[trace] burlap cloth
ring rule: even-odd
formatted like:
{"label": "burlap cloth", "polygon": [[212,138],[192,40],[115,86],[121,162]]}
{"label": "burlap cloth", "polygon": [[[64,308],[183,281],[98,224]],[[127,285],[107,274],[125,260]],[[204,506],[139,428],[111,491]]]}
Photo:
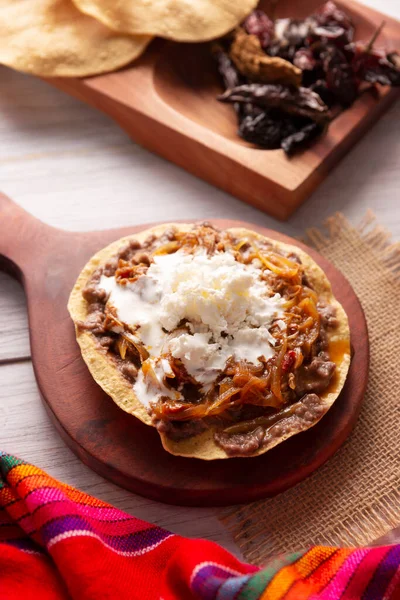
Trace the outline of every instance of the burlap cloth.
{"label": "burlap cloth", "polygon": [[259,565],[271,555],[286,551],[295,551],[313,544],[336,545],[366,545],[400,524],[400,261],[400,244],[390,244],[390,234],[377,225],[373,215],[368,214],[358,229],[353,228],[342,215],[338,214],[328,220],[326,233],[315,230],[308,231],[306,241],[337,266],[349,280],[358,296],[365,312],[369,329],[371,357],[369,383],[359,420],[351,437],[332,459],[310,477],[293,488],[273,498],[223,511],[220,517],[232,532],[235,540],[248,561]]}

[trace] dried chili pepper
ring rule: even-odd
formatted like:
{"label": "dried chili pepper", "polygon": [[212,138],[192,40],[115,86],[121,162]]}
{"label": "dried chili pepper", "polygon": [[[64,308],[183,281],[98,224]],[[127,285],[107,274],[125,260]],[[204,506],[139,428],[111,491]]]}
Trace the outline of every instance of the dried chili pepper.
{"label": "dried chili pepper", "polygon": [[275,35],[273,40],[269,47],[266,50],[270,56],[279,57],[291,61],[293,61],[296,51],[300,48],[305,45],[305,41],[310,33],[312,24],[311,20],[307,19],[303,21],[299,20],[286,18],[287,19],[278,19],[275,23]]}
{"label": "dried chili pepper", "polygon": [[325,44],[319,51],[320,58],[322,62],[325,72],[334,67],[344,65],[348,65],[348,60],[347,62],[346,56],[342,50],[331,44]]}
{"label": "dried chili pepper", "polygon": [[344,53],[339,49],[333,45],[329,45],[324,52],[320,53],[326,77],[327,88],[333,93],[337,101],[344,107],[350,106],[356,98],[358,93],[358,82],[353,70],[347,61]]}
{"label": "dried chili pepper", "polygon": [[375,32],[372,38],[368,43],[358,42],[347,45],[345,50],[350,57],[352,67],[358,78],[373,83],[378,83],[382,85],[400,86],[400,61],[397,53],[387,53],[382,49],[377,49],[373,48],[373,44],[379,35],[385,23],[384,21]]}
{"label": "dried chili pepper", "polygon": [[[221,77],[225,90],[240,85],[241,79],[239,74],[235,66],[229,57],[227,53],[222,50],[221,46],[215,44],[213,50],[214,57],[217,61],[218,71]],[[243,115],[243,107],[239,103],[235,103],[234,108],[240,120]]]}
{"label": "dried chili pepper", "polygon": [[302,71],[307,70],[312,70],[316,68],[317,62],[314,56],[313,51],[309,48],[301,48],[297,50],[294,56],[294,64],[302,70]]}
{"label": "dried chili pepper", "polygon": [[349,65],[342,65],[335,67],[328,71],[326,77],[328,89],[334,94],[336,99],[343,107],[347,107],[351,106],[357,97],[358,91],[357,81],[354,76],[354,72]]}
{"label": "dried chili pepper", "polygon": [[296,131],[295,123],[286,115],[272,111],[268,113],[266,112],[256,115],[250,115],[244,118],[240,125],[238,133],[242,138],[251,143],[266,149],[276,149],[281,147],[282,140]]}
{"label": "dried chili pepper", "polygon": [[324,4],[313,16],[317,23],[322,26],[340,26],[346,30],[353,30],[354,28],[353,23],[351,17],[338,7],[333,1],[330,0]]}
{"label": "dried chili pepper", "polygon": [[328,1],[311,17],[312,25],[308,41],[309,45],[318,40],[331,43],[341,48],[350,43],[353,39],[354,31],[354,27],[350,16],[336,6],[334,2]]}
{"label": "dried chili pepper", "polygon": [[246,103],[250,102],[261,107],[277,107],[284,112],[291,114],[309,118],[318,122],[325,122],[329,117],[328,108],[317,94],[308,88],[294,88],[282,85],[264,84],[247,84],[228,90],[221,96],[218,99],[223,102],[233,102]]}
{"label": "dried chili pepper", "polygon": [[364,61],[361,68],[357,72],[360,78],[370,83],[378,83],[382,85],[393,86],[400,86],[400,69],[398,67],[385,57],[379,58],[375,56],[374,59],[369,59]]}
{"label": "dried chili pepper", "polygon": [[308,40],[310,44],[317,40],[321,40],[333,43],[339,47],[343,47],[352,41],[353,37],[353,30],[347,30],[342,27],[338,25],[316,25],[313,29],[311,34]]}
{"label": "dried chili pepper", "polygon": [[217,61],[218,71],[222,79],[225,89],[227,89],[238,86],[241,82],[239,74],[234,64],[227,54],[223,51],[221,47],[216,46],[213,53],[216,60]]}
{"label": "dried chili pepper", "polygon": [[243,27],[248,34],[255,35],[259,40],[262,48],[266,48],[274,37],[274,23],[263,10],[254,10],[245,20],[243,23]]}
{"label": "dried chili pepper", "polygon": [[278,121],[269,118],[266,113],[262,113],[255,116],[249,115],[244,118],[241,123],[238,132],[243,139],[251,143],[267,149],[275,149],[280,148],[281,141],[283,137],[282,130],[282,124]]}
{"label": "dried chili pepper", "polygon": [[324,102],[329,108],[333,106],[335,102],[335,96],[333,92],[329,89],[325,80],[323,79],[319,79],[313,83],[309,86],[311,90],[318,94]]}
{"label": "dried chili pepper", "polygon": [[258,37],[248,34],[240,28],[235,32],[235,36],[230,49],[230,57],[241,74],[253,80],[264,82],[277,82],[297,86],[301,84],[301,70],[288,61],[277,57],[273,58],[265,54],[261,47]]}
{"label": "dried chili pepper", "polygon": [[320,124],[314,122],[304,126],[303,128],[287,137],[282,140],[281,145],[286,154],[290,156],[309,145],[313,141],[323,133],[324,127]]}
{"label": "dried chili pepper", "polygon": [[223,54],[217,57],[219,70],[226,90],[219,100],[233,104],[239,118],[239,134],[242,138],[263,148],[282,148],[290,155],[307,145],[323,132],[328,121],[333,119],[342,109],[351,105],[357,97],[361,81],[396,86],[400,85],[400,56],[395,52],[390,53],[374,49],[373,45],[384,24],[379,27],[369,43],[353,43],[354,25],[351,16],[330,0],[316,12],[303,20],[286,18],[274,20],[272,11],[269,15],[260,10],[253,11],[235,32],[221,40]]}
{"label": "dried chili pepper", "polygon": [[302,71],[302,87],[310,87],[312,83],[324,76],[321,61],[315,56],[312,48],[308,47],[302,47],[296,51],[293,61],[295,65],[299,67]]}

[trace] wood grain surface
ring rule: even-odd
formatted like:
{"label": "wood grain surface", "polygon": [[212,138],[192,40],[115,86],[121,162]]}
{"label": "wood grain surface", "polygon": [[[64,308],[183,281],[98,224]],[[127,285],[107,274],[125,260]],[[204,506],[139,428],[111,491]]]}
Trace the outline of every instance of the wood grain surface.
{"label": "wood grain surface", "polygon": [[[101,76],[79,79],[57,78],[47,79],[55,86],[111,116],[133,139],[145,147],[182,167],[191,173],[280,219],[287,219],[311,194],[333,167],[400,94],[398,89],[379,86],[360,95],[351,108],[340,113],[330,124],[327,133],[319,138],[312,146],[289,159],[282,150],[266,150],[257,148],[241,139],[237,134],[236,116],[231,107],[216,100],[221,88],[208,44],[190,44],[183,50],[182,44],[156,40],[132,67]],[[352,0],[343,0],[343,5],[354,21],[356,41],[370,39],[384,15]],[[305,18],[320,6],[321,0],[282,0],[276,7],[276,17]],[[389,47],[400,46],[400,23],[386,16],[381,40]],[[266,0],[259,5],[267,10],[270,3]]]}
{"label": "wood grain surface", "polygon": [[[294,437],[260,457],[249,459],[231,459],[227,461],[201,461],[172,456],[163,449],[157,432],[118,408],[94,381],[81,357],[75,338],[74,328],[67,311],[67,301],[73,285],[83,266],[94,253],[112,241],[141,230],[143,226],[98,232],[77,233],[51,228],[34,218],[4,196],[0,196],[0,217],[4,225],[0,248],[0,268],[7,269],[23,283],[27,298],[33,364],[40,392],[49,414],[66,443],[90,467],[119,485],[150,498],[172,504],[202,506],[235,504],[277,494],[305,478],[328,459],[346,439],[355,424],[367,384],[369,356],[367,328],[361,307],[350,285],[337,269],[315,251],[307,250],[324,270],[332,284],[334,293],[347,312],[351,328],[353,356],[349,374],[340,397],[324,418],[313,429]],[[304,246],[282,234],[250,224],[228,220],[212,220],[220,228],[248,227],[275,239]],[[20,236],[27,241],[22,245],[18,242]]]}
{"label": "wood grain surface", "polygon": [[[200,219],[224,217],[250,221],[300,237],[308,226],[320,226],[326,217],[340,209],[352,223],[358,223],[369,208],[375,212],[380,223],[400,239],[400,213],[398,205],[400,145],[400,103],[396,103],[359,142],[331,173],[303,206],[284,224],[202,181],[131,142],[125,132],[106,116],[35,78],[0,67],[1,92],[0,97],[0,188],[37,217],[54,226],[79,231],[144,223],[157,220]],[[184,535],[204,535],[230,548],[234,547],[228,534],[220,527],[211,510],[168,506],[139,497],[116,486],[91,471],[69,451],[51,424],[40,401],[30,362],[18,363],[20,359],[30,354],[24,293],[18,283],[6,275],[0,274],[0,365],[1,391],[0,413],[2,417],[2,448],[34,462],[62,480],[140,517],[170,528]],[[398,0],[365,0],[365,4],[399,19],[400,7]]]}

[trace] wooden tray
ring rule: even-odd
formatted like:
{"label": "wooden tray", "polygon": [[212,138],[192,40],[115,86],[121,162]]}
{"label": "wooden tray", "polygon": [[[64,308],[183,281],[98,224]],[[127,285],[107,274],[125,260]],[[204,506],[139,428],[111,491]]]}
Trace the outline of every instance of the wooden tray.
{"label": "wooden tray", "polygon": [[344,389],[332,408],[318,424],[307,432],[297,435],[260,457],[223,460],[209,462],[172,456],[164,451],[156,431],[119,409],[94,381],[81,357],[75,338],[74,328],[67,311],[69,293],[82,267],[94,253],[114,240],[147,227],[140,226],[100,232],[74,233],[52,228],[35,219],[5,197],[0,194],[0,267],[15,275],[23,284],[27,297],[33,365],[41,395],[49,414],[62,437],[83,462],[105,477],[132,491],[166,503],[193,505],[224,505],[249,501],[278,493],[302,480],[333,455],[350,433],[356,421],[367,383],[369,354],[367,329],[362,309],[350,285],[340,272],[316,252],[286,236],[251,224],[225,220],[212,221],[220,227],[238,226],[248,227],[278,240],[296,244],[306,250],[326,272],[333,285],[333,291],[349,316],[352,338],[353,359]]}
{"label": "wooden tray", "polygon": [[[118,72],[86,79],[48,79],[50,83],[108,114],[137,142],[199,177],[280,219],[287,219],[305,200],[326,176],[334,165],[376,120],[398,95],[399,89],[382,88],[364,93],[349,110],[344,112],[330,125],[328,133],[308,150],[289,160],[282,150],[267,151],[254,148],[239,138],[236,133],[237,125],[232,107],[219,103],[215,98],[222,91],[207,44],[187,45],[159,41],[154,42],[142,58],[131,67]],[[369,39],[384,17],[386,24],[379,40],[389,49],[400,48],[400,23],[351,0],[347,0],[341,3],[354,19],[357,39]],[[321,0],[281,0],[278,4],[277,17],[304,17],[312,12],[321,4]],[[260,3],[268,10],[268,1]]]}

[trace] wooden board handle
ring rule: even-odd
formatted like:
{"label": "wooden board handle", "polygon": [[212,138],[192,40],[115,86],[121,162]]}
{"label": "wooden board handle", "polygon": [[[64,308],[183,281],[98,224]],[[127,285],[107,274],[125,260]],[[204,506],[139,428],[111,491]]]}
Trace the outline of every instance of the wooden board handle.
{"label": "wooden board handle", "polygon": [[55,230],[34,217],[5,195],[0,192],[0,269],[9,273],[20,280],[23,278],[23,273],[34,262],[33,250],[41,240],[47,238],[50,232]]}

